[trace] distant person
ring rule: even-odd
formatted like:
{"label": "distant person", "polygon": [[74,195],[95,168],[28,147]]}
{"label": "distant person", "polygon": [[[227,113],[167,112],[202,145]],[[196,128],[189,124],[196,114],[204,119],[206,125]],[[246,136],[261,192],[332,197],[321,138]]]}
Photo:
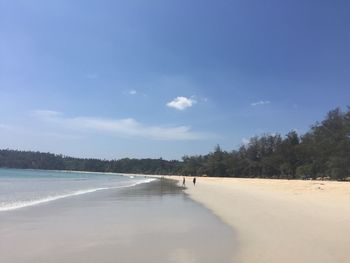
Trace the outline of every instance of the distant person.
{"label": "distant person", "polygon": [[193,181],[194,187],[196,183],[196,176],[195,178],[194,176]]}
{"label": "distant person", "polygon": [[183,186],[184,187],[186,182],[185,181],[185,177],[183,177],[182,187]]}

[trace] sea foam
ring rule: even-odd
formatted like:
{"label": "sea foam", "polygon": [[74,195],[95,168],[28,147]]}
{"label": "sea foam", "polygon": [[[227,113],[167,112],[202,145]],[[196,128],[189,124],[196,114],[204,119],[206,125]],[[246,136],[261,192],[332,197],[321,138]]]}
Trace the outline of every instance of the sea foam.
{"label": "sea foam", "polygon": [[75,191],[70,193],[58,195],[53,195],[40,198],[31,200],[25,200],[9,202],[0,202],[0,212],[9,211],[18,209],[37,205],[54,201],[65,198],[81,195],[95,192],[103,190],[116,189],[136,186],[136,185],[144,183],[148,183],[153,181],[157,179],[148,178],[148,179],[141,180],[137,182],[133,182],[132,184],[120,186],[112,187],[104,187],[88,189]]}

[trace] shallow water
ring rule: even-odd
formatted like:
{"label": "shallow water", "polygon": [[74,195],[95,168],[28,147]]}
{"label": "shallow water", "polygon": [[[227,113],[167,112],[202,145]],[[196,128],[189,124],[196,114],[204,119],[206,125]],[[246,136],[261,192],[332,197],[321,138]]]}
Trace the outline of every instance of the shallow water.
{"label": "shallow water", "polygon": [[79,172],[50,171],[40,170],[5,169],[0,169],[0,212],[23,208],[68,197],[73,196],[91,193],[97,191],[115,188],[129,187],[141,183],[151,180],[143,178],[123,176],[116,174],[89,173]]}

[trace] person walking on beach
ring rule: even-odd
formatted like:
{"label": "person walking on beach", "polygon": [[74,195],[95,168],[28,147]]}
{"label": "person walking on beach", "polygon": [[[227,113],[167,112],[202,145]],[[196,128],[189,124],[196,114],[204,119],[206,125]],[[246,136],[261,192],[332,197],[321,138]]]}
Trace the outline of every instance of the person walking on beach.
{"label": "person walking on beach", "polygon": [[193,181],[194,187],[196,183],[196,176],[195,178],[194,176]]}
{"label": "person walking on beach", "polygon": [[183,186],[184,188],[185,184],[185,177],[183,177],[182,187]]}

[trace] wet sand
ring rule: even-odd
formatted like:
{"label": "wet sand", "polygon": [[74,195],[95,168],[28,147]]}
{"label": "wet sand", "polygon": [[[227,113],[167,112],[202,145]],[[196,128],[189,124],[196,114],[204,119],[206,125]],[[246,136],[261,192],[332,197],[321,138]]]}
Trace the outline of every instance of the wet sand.
{"label": "wet sand", "polygon": [[234,231],[206,208],[193,201],[173,182],[166,180],[160,180],[151,183],[139,185],[135,187],[116,190],[108,190],[60,200],[36,206],[0,213],[0,247],[1,263],[19,263],[98,262],[134,262],[182,262],[186,263],[199,262],[209,263],[216,262],[231,262],[235,251]]}

